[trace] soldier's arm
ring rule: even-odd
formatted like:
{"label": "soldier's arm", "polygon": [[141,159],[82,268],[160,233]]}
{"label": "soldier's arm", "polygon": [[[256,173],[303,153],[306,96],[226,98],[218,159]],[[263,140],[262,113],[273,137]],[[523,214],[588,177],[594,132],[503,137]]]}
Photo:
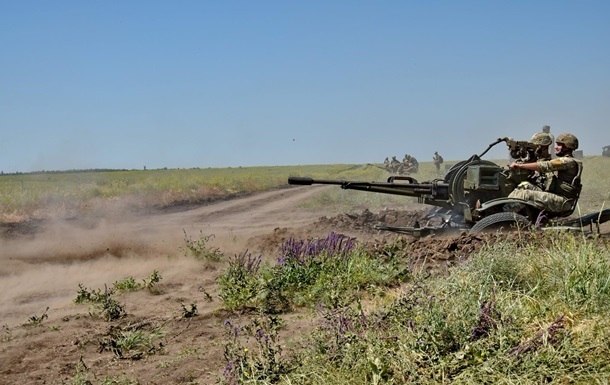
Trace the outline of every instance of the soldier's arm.
{"label": "soldier's arm", "polygon": [[538,162],[525,163],[521,163],[513,162],[508,166],[512,169],[523,169],[531,171],[539,171],[539,167]]}

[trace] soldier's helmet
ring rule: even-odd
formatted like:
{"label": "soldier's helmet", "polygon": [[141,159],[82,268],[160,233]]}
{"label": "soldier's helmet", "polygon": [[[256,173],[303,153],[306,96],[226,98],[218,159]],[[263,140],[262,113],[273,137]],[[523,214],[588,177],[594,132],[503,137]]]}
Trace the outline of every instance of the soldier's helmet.
{"label": "soldier's helmet", "polygon": [[555,141],[563,145],[567,148],[572,150],[576,150],[578,148],[579,144],[578,139],[573,134],[569,133],[563,133],[558,136]]}
{"label": "soldier's helmet", "polygon": [[552,139],[550,135],[546,133],[538,133],[534,135],[533,135],[530,141],[533,144],[537,146],[549,146],[553,144],[553,143]]}

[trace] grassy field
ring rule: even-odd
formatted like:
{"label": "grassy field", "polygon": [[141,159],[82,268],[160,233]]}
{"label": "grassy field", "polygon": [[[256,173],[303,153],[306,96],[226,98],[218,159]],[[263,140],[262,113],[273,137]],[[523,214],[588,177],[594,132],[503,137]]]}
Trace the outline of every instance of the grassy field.
{"label": "grassy field", "polygon": [[[133,210],[170,206],[177,204],[204,202],[217,197],[260,191],[286,186],[288,176],[308,176],[316,178],[373,181],[384,181],[389,174],[377,165],[318,165],[228,168],[220,169],[192,169],[79,172],[15,174],[0,175],[0,221],[16,221],[53,215],[73,216],[83,211],[110,202],[116,205],[119,200]],[[610,157],[595,156],[584,158],[583,191],[578,209],[585,213],[603,208],[610,199]],[[389,204],[398,204],[405,201],[414,202],[416,199],[353,191],[346,193],[338,188],[334,191],[324,194],[309,204],[322,206],[332,204],[347,209],[364,207],[374,210]],[[431,162],[420,163],[420,172],[413,176],[421,182],[443,176],[437,175]],[[498,162],[501,166],[506,162]]]}
{"label": "grassy field", "polygon": [[169,206],[177,203],[194,202],[201,202],[218,197],[266,190],[286,185],[288,176],[297,173],[306,173],[318,176],[338,175],[354,166],[336,165],[325,166],[228,168],[222,169],[175,169],[171,170],[95,171],[50,173],[10,174],[0,176],[0,220],[20,220],[55,214],[74,215],[90,206],[124,199],[135,209]]}

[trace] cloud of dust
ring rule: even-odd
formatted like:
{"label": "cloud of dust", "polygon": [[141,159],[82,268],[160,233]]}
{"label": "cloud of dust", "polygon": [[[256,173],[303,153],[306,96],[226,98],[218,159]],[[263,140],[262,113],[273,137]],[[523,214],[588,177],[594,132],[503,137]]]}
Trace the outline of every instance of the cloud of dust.
{"label": "cloud of dust", "polygon": [[156,269],[163,277],[162,283],[172,279],[179,279],[180,275],[202,266],[195,259],[183,256],[184,234],[181,228],[171,231],[148,218],[133,220],[123,217],[110,220],[102,219],[95,223],[79,221],[54,221],[47,223],[41,231],[33,235],[7,239],[0,238],[0,325],[12,325],[25,323],[32,315],[41,316],[49,306],[49,322],[53,313],[60,318],[62,314],[73,314],[79,312],[73,303],[77,293],[79,284],[92,289],[103,288],[132,275],[139,283]]}

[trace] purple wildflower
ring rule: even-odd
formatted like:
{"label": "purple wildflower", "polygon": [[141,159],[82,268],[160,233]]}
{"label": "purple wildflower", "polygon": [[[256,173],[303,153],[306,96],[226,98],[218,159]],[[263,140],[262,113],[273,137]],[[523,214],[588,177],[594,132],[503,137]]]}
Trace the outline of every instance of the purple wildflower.
{"label": "purple wildflower", "polygon": [[295,262],[300,265],[311,263],[314,258],[324,253],[328,258],[345,257],[356,245],[355,238],[351,238],[344,235],[331,232],[327,238],[323,239],[297,240],[292,237],[283,243],[281,248],[282,256],[277,262],[283,265],[290,261]]}

